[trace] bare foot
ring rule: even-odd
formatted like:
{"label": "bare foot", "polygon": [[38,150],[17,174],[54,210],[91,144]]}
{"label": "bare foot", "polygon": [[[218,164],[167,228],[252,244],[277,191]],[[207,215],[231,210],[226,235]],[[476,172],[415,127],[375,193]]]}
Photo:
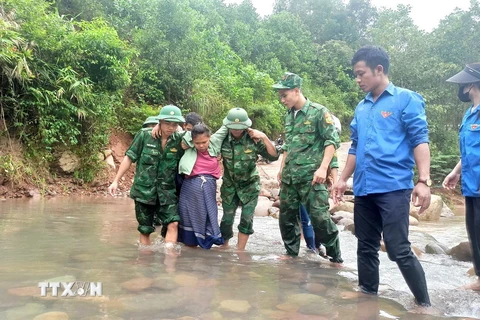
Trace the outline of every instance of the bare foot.
{"label": "bare foot", "polygon": [[458,289],[467,290],[480,291],[480,279],[477,280],[477,281],[467,285],[461,287]]}
{"label": "bare foot", "polygon": [[443,315],[439,310],[433,307],[429,306],[416,306],[415,308],[408,311],[409,313],[426,315],[441,316]]}
{"label": "bare foot", "polygon": [[376,297],[376,295],[371,294],[367,294],[360,291],[356,291],[350,292],[351,291],[341,292],[341,298],[344,299],[349,300],[367,298]]}

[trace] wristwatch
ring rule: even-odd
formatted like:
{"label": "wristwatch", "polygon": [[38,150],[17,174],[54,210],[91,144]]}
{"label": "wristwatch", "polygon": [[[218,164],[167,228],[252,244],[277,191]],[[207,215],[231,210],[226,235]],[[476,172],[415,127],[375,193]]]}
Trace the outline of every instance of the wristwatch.
{"label": "wristwatch", "polygon": [[424,180],[419,179],[418,178],[417,183],[423,183],[429,187],[431,187],[432,184],[432,180],[429,178],[428,178]]}

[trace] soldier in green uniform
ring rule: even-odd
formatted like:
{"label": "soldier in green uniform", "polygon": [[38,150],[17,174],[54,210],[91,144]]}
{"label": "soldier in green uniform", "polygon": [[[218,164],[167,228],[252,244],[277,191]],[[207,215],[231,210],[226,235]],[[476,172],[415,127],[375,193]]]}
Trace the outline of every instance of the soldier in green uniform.
{"label": "soldier in green uniform", "polygon": [[300,229],[298,221],[300,204],[304,204],[310,217],[315,235],[315,239],[324,245],[332,263],[342,263],[338,233],[338,229],[331,219],[329,213],[328,192],[326,184],[327,172],[335,151],[341,142],[328,109],[307,99],[302,93],[301,88],[302,79],[298,75],[291,73],[285,73],[280,81],[272,87],[278,91],[281,101],[288,109],[285,120],[285,142],[282,147],[284,151],[283,159],[278,178],[281,184],[279,225],[283,241],[288,255],[297,256],[299,252],[300,242]]}
{"label": "soldier in green uniform", "polygon": [[155,231],[154,222],[154,215],[157,214],[164,226],[162,233],[167,244],[176,243],[177,239],[179,218],[177,207],[178,200],[175,194],[175,175],[178,163],[184,152],[181,146],[181,135],[176,132],[178,124],[185,121],[178,106],[168,105],[162,108],[158,117],[162,139],[154,139],[151,135],[151,128],[144,128],[136,135],[124,158],[114,179],[108,190],[111,195],[115,195],[118,186],[118,182],[133,162],[137,163],[134,182],[130,191],[130,196],[135,202],[136,217],[139,224],[138,229],[140,233],[140,243],[150,246],[150,234]]}
{"label": "soldier in green uniform", "polygon": [[260,155],[267,160],[274,161],[278,159],[278,154],[274,145],[264,133],[257,130],[249,129],[252,123],[248,116],[247,112],[241,108],[232,108],[222,122],[229,129],[229,133],[223,141],[221,148],[221,153],[223,160],[224,171],[221,189],[221,194],[223,213],[220,229],[225,242],[223,246],[227,248],[229,239],[233,237],[233,224],[237,207],[241,204],[242,206],[241,220],[238,226],[238,238],[237,249],[244,250],[249,237],[254,232],[253,227],[253,220],[255,208],[257,204],[260,190],[260,178],[256,166],[257,156]]}

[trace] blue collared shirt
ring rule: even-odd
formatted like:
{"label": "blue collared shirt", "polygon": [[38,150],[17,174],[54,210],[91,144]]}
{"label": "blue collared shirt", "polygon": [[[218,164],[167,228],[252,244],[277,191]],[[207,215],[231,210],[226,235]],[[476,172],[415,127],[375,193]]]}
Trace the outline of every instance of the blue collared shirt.
{"label": "blue collared shirt", "polygon": [[429,142],[424,100],[421,95],[407,89],[396,87],[391,82],[375,102],[370,92],[356,107],[354,118],[350,124],[352,145],[348,153],[356,156],[356,165],[354,175],[353,189],[356,196],[364,196],[369,194],[390,192],[392,191],[413,188],[413,172],[414,160],[413,149],[420,144]]}
{"label": "blue collared shirt", "polygon": [[463,118],[459,133],[459,140],[462,165],[461,176],[462,174],[462,195],[470,197],[480,197],[480,105],[473,112],[471,107],[467,110]]}

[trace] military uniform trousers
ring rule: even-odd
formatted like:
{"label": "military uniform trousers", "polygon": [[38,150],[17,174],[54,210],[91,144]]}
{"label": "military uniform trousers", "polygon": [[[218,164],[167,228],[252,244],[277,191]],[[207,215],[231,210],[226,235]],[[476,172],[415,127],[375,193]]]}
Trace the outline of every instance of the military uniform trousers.
{"label": "military uniform trousers", "polygon": [[301,202],[306,208],[309,214],[316,238],[325,246],[328,255],[333,258],[341,258],[341,253],[337,227],[330,218],[328,198],[328,192],[325,185],[317,184],[312,186],[310,182],[294,183],[290,184],[282,183],[280,193],[280,210],[279,223],[281,234],[288,255],[298,255],[300,246],[299,206]]}
{"label": "military uniform trousers", "polygon": [[221,232],[224,239],[227,240],[233,237],[233,227],[236,210],[241,202],[242,208],[240,222],[238,226],[238,231],[244,234],[249,235],[254,234],[253,225],[253,221],[255,209],[258,202],[258,191],[248,202],[242,203],[239,197],[234,190],[235,194],[233,197],[228,197],[232,200],[229,202],[222,197],[222,202],[223,214],[221,222],[220,227]]}

